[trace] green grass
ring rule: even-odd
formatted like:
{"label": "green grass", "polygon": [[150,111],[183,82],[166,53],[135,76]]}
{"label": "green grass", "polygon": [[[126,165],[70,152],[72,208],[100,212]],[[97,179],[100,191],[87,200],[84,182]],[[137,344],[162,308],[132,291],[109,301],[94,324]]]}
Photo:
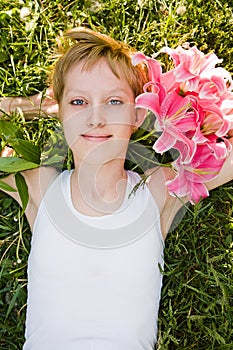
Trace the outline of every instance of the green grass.
{"label": "green grass", "polygon": [[[55,58],[55,41],[60,32],[77,25],[87,25],[129,43],[149,55],[158,50],[166,44],[172,47],[187,42],[206,52],[213,51],[223,60],[223,66],[233,73],[233,42],[232,29],[233,19],[231,1],[222,1],[186,0],[186,2],[162,0],[157,1],[145,0],[142,7],[137,0],[122,1],[118,0],[94,1],[57,1],[16,1],[0,0],[0,92],[2,96],[30,95],[47,87],[47,75]],[[159,319],[159,336],[157,350],[188,349],[231,349],[233,341],[233,221],[232,217],[233,199],[233,183],[229,183],[213,191],[208,199],[180,214],[183,219],[169,234],[166,241],[164,281]],[[9,197],[0,192],[0,350],[22,349],[26,303],[26,271],[31,235],[26,219],[21,216],[19,206]],[[25,138],[39,145],[44,152],[43,157],[59,155],[61,141],[59,125],[51,120],[47,121],[41,119],[26,123],[21,115],[14,116],[15,123],[20,126]],[[23,19],[19,17],[23,6],[30,8],[30,14]],[[178,10],[181,5],[186,5],[186,11],[181,15]],[[151,141],[147,140],[145,144],[149,145]]]}
{"label": "green grass", "polygon": [[233,245],[232,238],[233,230],[232,207],[232,184],[229,183],[221,188],[212,191],[211,197],[195,207],[190,213],[186,213],[185,217],[176,230],[169,235],[166,243],[165,258],[166,263],[164,284],[160,315],[160,331],[159,348],[164,349],[231,349],[233,337],[233,312],[232,308],[233,288],[232,281]]}

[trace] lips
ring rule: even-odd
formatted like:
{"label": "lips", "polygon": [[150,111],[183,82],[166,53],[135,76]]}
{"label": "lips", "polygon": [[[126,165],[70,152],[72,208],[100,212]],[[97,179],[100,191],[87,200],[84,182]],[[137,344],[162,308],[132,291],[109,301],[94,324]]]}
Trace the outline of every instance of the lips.
{"label": "lips", "polygon": [[93,134],[83,134],[82,137],[86,140],[92,142],[101,142],[106,141],[113,135],[109,135]]}

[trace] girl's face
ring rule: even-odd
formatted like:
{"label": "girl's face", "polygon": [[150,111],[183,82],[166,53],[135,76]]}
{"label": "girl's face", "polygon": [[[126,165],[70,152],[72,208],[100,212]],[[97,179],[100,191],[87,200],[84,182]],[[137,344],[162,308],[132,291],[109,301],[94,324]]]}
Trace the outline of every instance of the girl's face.
{"label": "girl's face", "polygon": [[128,143],[134,127],[139,125],[140,121],[136,117],[134,105],[134,94],[127,80],[122,75],[119,80],[114,74],[104,59],[102,59],[88,71],[82,71],[82,64],[80,62],[70,69],[65,80],[65,86],[60,108],[60,116],[63,124],[65,136],[68,144],[73,152],[75,162],[83,161],[93,164],[102,164],[110,161],[114,159],[124,159],[127,151]]}

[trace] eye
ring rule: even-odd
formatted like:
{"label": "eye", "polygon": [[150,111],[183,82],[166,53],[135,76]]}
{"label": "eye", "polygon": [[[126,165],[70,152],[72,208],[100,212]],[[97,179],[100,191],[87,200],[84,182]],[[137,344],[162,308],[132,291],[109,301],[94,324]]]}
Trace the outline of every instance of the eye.
{"label": "eye", "polygon": [[113,105],[119,105],[123,104],[123,101],[116,99],[111,99],[108,103],[108,104]]}
{"label": "eye", "polygon": [[80,106],[88,104],[82,99],[75,99],[70,102],[71,105],[75,105]]}

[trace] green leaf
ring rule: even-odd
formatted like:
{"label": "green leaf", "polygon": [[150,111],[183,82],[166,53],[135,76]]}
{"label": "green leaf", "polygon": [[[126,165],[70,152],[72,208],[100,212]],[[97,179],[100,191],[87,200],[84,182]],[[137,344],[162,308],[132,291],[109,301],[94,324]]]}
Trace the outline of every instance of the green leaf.
{"label": "green leaf", "polygon": [[12,157],[1,157],[0,160],[0,171],[2,172],[13,173],[20,172],[26,170],[37,168],[39,165],[20,158]]}
{"label": "green leaf", "polygon": [[15,180],[18,192],[21,200],[22,206],[22,210],[23,210],[22,214],[23,214],[27,206],[29,200],[28,187],[24,178],[22,174],[18,173],[16,173],[15,176]]}
{"label": "green leaf", "polygon": [[15,125],[10,122],[8,122],[4,120],[0,120],[0,134],[7,140],[17,138],[21,133],[19,128]]}
{"label": "green leaf", "polygon": [[15,305],[16,301],[18,297],[22,287],[20,286],[22,285],[18,285],[17,289],[15,290],[17,291],[14,291],[12,298],[9,304],[7,312],[5,317],[5,321],[7,319],[10,313]]}
{"label": "green leaf", "polygon": [[1,51],[0,52],[0,63],[5,61],[9,58],[7,54],[5,52]]}
{"label": "green leaf", "polygon": [[17,153],[22,156],[22,158],[28,161],[38,164],[40,164],[40,151],[39,147],[33,144],[29,141],[20,139],[15,139],[10,141],[11,146],[12,146]]}
{"label": "green leaf", "polygon": [[0,181],[0,189],[1,189],[8,192],[16,192],[16,189],[15,189],[9,185],[2,181]]}
{"label": "green leaf", "polygon": [[159,162],[153,149],[143,145],[144,144],[130,142],[129,145],[127,153],[126,160],[131,162],[138,166],[144,171],[150,167],[159,165]]}
{"label": "green leaf", "polygon": [[64,163],[65,159],[65,157],[60,155],[53,155],[53,156],[48,158],[44,160],[43,159],[42,165],[47,166],[49,165],[60,164],[62,165]]}

